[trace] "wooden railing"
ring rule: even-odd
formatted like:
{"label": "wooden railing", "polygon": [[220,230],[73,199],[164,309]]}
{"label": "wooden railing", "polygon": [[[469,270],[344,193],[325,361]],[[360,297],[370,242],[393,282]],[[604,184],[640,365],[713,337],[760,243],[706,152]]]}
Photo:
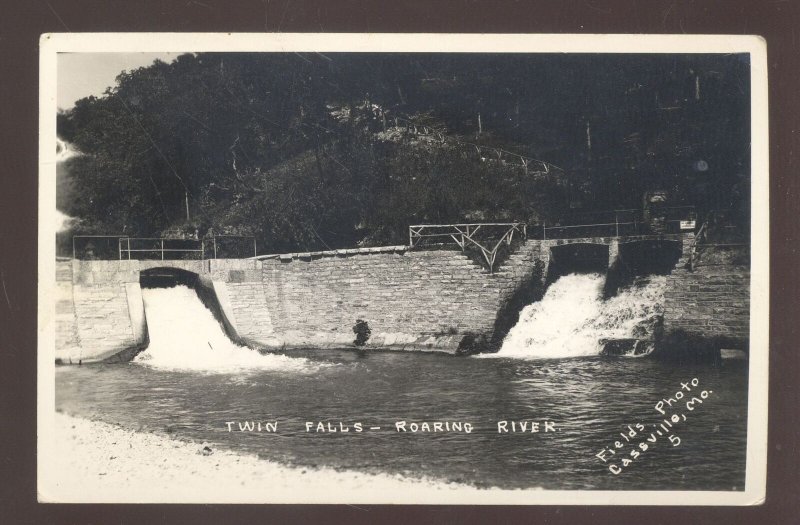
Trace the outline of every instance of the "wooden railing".
{"label": "wooden railing", "polygon": [[[426,238],[438,238],[448,240],[452,239],[463,251],[469,245],[476,246],[481,252],[488,265],[490,273],[493,271],[497,253],[502,244],[511,245],[515,232],[520,234],[523,238],[527,238],[527,226],[523,223],[515,223],[481,223],[459,224],[433,224],[413,225],[409,226],[409,247],[413,248]],[[476,235],[480,233],[490,233],[491,229],[496,233],[491,240],[483,239],[479,240]]]}

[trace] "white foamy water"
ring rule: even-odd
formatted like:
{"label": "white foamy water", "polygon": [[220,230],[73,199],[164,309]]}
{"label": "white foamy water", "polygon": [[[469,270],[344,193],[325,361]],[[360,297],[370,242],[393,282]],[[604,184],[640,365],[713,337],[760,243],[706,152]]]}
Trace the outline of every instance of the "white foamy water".
{"label": "white foamy water", "polygon": [[498,354],[484,354],[480,357],[545,358],[555,358],[599,355],[602,349],[601,339],[633,338],[636,326],[663,311],[663,295],[666,283],[666,276],[651,276],[630,286],[621,288],[616,296],[603,301],[602,292],[606,277],[598,274],[568,274],[550,285],[541,301],[529,305],[522,310],[519,322],[510,330]]}
{"label": "white foamy water", "polygon": [[75,220],[75,218],[71,217],[56,209],[54,216],[56,227],[56,232],[59,233],[63,232],[67,230],[71,227]]}
{"label": "white foamy water", "polygon": [[[57,137],[56,156],[56,163],[62,163],[79,154],[71,147],[69,143]],[[54,217],[56,225],[56,232],[59,233],[66,231],[72,227],[76,220],[75,218],[68,215],[57,209]]]}
{"label": "white foamy water", "polygon": [[75,150],[71,146],[69,143],[57,137],[56,156],[56,162],[62,162],[69,159],[77,154]]}
{"label": "white foamy water", "polygon": [[237,345],[229,339],[209,309],[205,307],[193,289],[183,285],[169,288],[143,288],[142,292],[150,341],[148,347],[134,359],[135,363],[156,368],[175,370],[187,370],[214,373],[240,372],[250,370],[275,370],[295,372],[312,372],[329,365],[314,363],[304,358],[294,358],[283,355],[271,354],[264,355],[249,347]]}

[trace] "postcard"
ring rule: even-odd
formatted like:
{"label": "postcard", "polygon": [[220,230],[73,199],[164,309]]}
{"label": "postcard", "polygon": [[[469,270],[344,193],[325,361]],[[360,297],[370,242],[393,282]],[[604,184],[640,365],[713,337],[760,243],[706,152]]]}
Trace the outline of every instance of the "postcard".
{"label": "postcard", "polygon": [[40,64],[38,500],[63,503],[301,503],[657,505],[756,505],[766,498],[769,244],[766,43],[757,36],[649,35],[278,34],[79,33],[42,35]]}

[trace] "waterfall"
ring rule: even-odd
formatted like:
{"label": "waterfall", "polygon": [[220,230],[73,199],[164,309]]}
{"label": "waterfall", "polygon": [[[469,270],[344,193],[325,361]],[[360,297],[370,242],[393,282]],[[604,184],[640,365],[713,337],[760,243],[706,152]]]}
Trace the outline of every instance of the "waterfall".
{"label": "waterfall", "polygon": [[603,349],[603,342],[607,340],[648,337],[656,318],[663,313],[663,296],[666,284],[666,276],[653,275],[635,280],[632,284],[620,288],[615,296],[604,300],[602,296],[605,275],[594,274],[571,274],[563,276],[549,286],[542,300],[527,306],[521,312],[519,321],[509,332],[498,354],[484,354],[480,357],[504,357],[528,359],[573,357],[599,355]]}
{"label": "waterfall", "polygon": [[[58,188],[58,180],[68,175],[59,172],[66,169],[62,167],[64,162],[77,155],[74,149],[67,142],[57,137],[56,152],[56,161],[57,165],[56,182]],[[56,209],[55,214],[56,232],[61,233],[71,229],[76,219],[64,213],[60,210]]]}
{"label": "waterfall", "polygon": [[271,370],[295,372],[313,372],[326,365],[312,362],[304,358],[296,358],[275,354],[262,354],[248,347],[238,345],[229,339],[212,313],[201,301],[193,289],[183,284],[168,288],[143,288],[142,292],[150,341],[149,346],[133,360],[136,364],[162,369],[228,373],[250,370]]}
{"label": "waterfall", "polygon": [[71,146],[69,143],[57,137],[56,142],[56,162],[62,162],[67,160],[77,154],[75,150]]}

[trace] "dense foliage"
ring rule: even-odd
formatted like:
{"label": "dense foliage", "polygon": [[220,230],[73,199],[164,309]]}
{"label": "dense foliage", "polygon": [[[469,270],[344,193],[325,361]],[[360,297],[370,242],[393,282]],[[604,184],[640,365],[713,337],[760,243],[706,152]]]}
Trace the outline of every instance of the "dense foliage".
{"label": "dense foliage", "polygon": [[[749,179],[749,68],[745,56],[588,55],[212,54],[183,55],[171,64],[161,63],[121,74],[104,96],[86,98],[58,116],[58,134],[82,153],[67,162],[70,196],[65,212],[80,219],[76,232],[147,236],[175,228],[256,235],[262,253],[405,242],[408,224],[473,220],[556,220],[576,209],[638,208],[644,190],[670,190],[674,202],[696,204],[703,209],[730,209],[746,219]],[[525,169],[508,154],[496,158],[497,148],[546,161]]]}

